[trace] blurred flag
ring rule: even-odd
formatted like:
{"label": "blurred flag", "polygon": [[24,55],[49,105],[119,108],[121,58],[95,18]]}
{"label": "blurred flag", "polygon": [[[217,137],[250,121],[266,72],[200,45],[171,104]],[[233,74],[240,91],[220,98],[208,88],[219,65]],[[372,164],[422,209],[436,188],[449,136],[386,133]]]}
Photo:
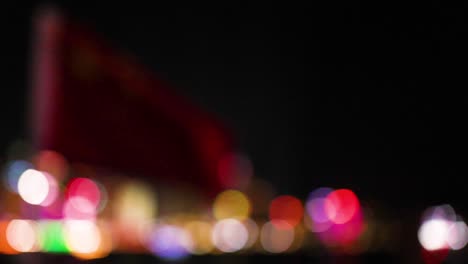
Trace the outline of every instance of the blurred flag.
{"label": "blurred flag", "polygon": [[34,143],[37,148],[54,150],[61,153],[72,162],[81,162],[135,175],[149,176],[157,181],[168,181],[175,183],[188,183],[194,185],[203,192],[212,194],[228,186],[222,184],[230,179],[222,179],[218,174],[218,164],[221,159],[232,152],[232,142],[228,132],[217,120],[174,92],[168,84],[149,72],[147,68],[118,52],[108,45],[98,35],[54,10],[47,10],[39,15],[35,22],[38,31],[35,48],[32,118]]}

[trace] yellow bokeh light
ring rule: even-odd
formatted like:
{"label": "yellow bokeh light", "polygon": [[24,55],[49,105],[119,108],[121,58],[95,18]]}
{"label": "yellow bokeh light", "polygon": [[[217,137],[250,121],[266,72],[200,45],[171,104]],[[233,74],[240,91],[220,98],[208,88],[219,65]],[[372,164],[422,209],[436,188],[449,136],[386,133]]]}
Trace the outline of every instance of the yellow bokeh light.
{"label": "yellow bokeh light", "polygon": [[211,252],[213,250],[214,246],[211,239],[211,235],[212,227],[210,223],[202,221],[192,221],[185,224],[185,228],[191,236],[193,241],[193,246],[191,249],[191,253],[198,255],[206,254]]}
{"label": "yellow bokeh light", "polygon": [[120,187],[115,194],[114,212],[118,221],[126,223],[133,224],[145,222],[156,217],[157,206],[155,193],[144,184],[135,182],[131,182],[120,186]]}
{"label": "yellow bokeh light", "polygon": [[251,210],[251,205],[249,200],[246,195],[241,192],[237,190],[226,190],[218,195],[215,200],[213,206],[213,213],[214,217],[218,220],[229,218],[241,219],[242,220],[248,218],[250,214]]}

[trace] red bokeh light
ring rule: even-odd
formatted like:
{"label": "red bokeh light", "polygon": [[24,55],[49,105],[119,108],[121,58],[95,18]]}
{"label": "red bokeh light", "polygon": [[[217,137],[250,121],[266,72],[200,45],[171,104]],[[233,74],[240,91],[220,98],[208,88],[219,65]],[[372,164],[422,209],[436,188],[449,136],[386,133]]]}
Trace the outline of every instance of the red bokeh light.
{"label": "red bokeh light", "polygon": [[76,210],[88,213],[92,211],[96,211],[101,201],[101,192],[99,188],[95,182],[87,178],[76,178],[71,181],[67,188],[67,199]]}
{"label": "red bokeh light", "polygon": [[288,229],[297,225],[301,220],[303,216],[303,208],[302,204],[300,200],[292,196],[288,195],[284,195],[276,198],[270,203],[269,214],[270,218],[272,222],[276,227],[284,229]]}
{"label": "red bokeh light", "polygon": [[330,220],[336,224],[343,224],[351,220],[356,214],[359,211],[360,207],[359,201],[355,194],[351,190],[347,189],[340,189],[332,192],[326,197],[325,210]]}

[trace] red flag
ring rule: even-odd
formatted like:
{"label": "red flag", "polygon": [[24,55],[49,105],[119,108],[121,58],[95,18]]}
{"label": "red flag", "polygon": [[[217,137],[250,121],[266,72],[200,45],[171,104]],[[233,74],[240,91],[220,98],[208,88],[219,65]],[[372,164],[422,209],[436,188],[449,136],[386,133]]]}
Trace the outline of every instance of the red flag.
{"label": "red flag", "polygon": [[232,140],[225,128],[210,115],[175,93],[168,84],[131,59],[116,51],[92,31],[57,14],[50,11],[41,15],[37,22],[39,30],[35,67],[35,81],[33,85],[34,107],[33,117],[34,143],[40,149],[50,149],[62,153],[67,159],[133,174],[150,176],[154,179],[188,183],[212,194],[224,188],[229,179],[222,179],[218,174],[218,162],[232,151]]}

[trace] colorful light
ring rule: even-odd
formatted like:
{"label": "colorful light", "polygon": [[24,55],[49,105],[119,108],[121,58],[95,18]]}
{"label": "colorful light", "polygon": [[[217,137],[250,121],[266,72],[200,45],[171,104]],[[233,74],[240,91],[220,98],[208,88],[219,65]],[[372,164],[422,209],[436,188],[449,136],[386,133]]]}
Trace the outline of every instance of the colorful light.
{"label": "colorful light", "polygon": [[197,255],[207,254],[213,250],[214,246],[211,240],[212,225],[210,223],[202,221],[191,221],[186,224],[185,228],[190,234],[192,238],[193,242],[193,246],[190,252]]}
{"label": "colorful light", "polygon": [[49,193],[49,181],[46,175],[39,171],[32,169],[28,169],[21,175],[18,181],[18,191],[22,199],[29,204],[38,205],[45,201]]}
{"label": "colorful light", "polygon": [[173,260],[179,260],[184,258],[188,256],[193,247],[193,242],[188,232],[181,228],[176,226],[170,225],[162,225],[160,226],[156,226],[155,230],[151,234],[148,242],[148,246],[151,251],[156,255],[164,259]]}
{"label": "colorful light", "polygon": [[307,227],[310,231],[315,232],[323,232],[329,229],[333,224],[330,220],[326,211],[326,205],[327,201],[326,197],[334,190],[326,187],[322,187],[317,189],[310,193],[306,203],[305,208],[307,214],[304,215],[304,221]]}
{"label": "colorful light", "polygon": [[94,205],[87,199],[79,196],[75,197],[72,197],[66,200],[63,206],[63,216],[67,219],[93,219],[96,217],[96,213]]}
{"label": "colorful light", "polygon": [[262,246],[267,252],[274,253],[279,253],[284,252],[290,248],[294,240],[294,229],[291,225],[289,228],[284,228],[290,224],[287,221],[280,224],[277,222],[281,220],[276,220],[276,224],[271,221],[264,224],[261,230],[260,239]]}
{"label": "colorful light", "polygon": [[58,184],[56,180],[53,176],[48,173],[44,172],[42,172],[45,177],[47,178],[49,189],[46,198],[39,204],[44,207],[45,207],[49,206],[55,202],[59,194],[59,188]]}
{"label": "colorful light", "polygon": [[463,221],[457,221],[452,223],[448,230],[448,233],[447,242],[449,246],[452,250],[458,250],[462,249],[467,245],[468,241],[468,228],[465,222]]}
{"label": "colorful light", "polygon": [[32,252],[37,251],[38,247],[37,242],[37,229],[36,225],[33,221],[27,220],[22,220],[16,219],[9,222],[6,231],[6,238],[10,246],[14,249],[19,252]]}
{"label": "colorful light", "polygon": [[[423,221],[418,231],[418,238],[421,245],[426,251],[435,252],[443,251],[448,249],[457,250],[464,248],[468,242],[468,228],[465,223],[460,217],[456,215],[455,210],[450,205],[446,204],[427,208],[423,215]],[[427,256],[431,256],[435,254],[429,254],[428,252]]]}
{"label": "colorful light", "polygon": [[213,229],[212,234],[212,239],[213,243],[220,251],[225,252],[233,252],[241,250],[246,244],[248,240],[248,232],[246,228],[239,220],[235,219],[225,219],[216,223]]}
{"label": "colorful light", "polygon": [[303,208],[302,204],[300,200],[292,196],[288,195],[284,195],[276,198],[271,202],[269,212],[270,219],[273,224],[277,225],[278,228],[292,228],[296,226],[301,220],[303,216]]}
{"label": "colorful light", "polygon": [[245,219],[243,222],[244,226],[247,228],[248,234],[248,239],[244,248],[249,248],[253,246],[256,242],[259,236],[259,229],[257,224],[251,219]]}
{"label": "colorful light", "polygon": [[7,239],[6,232],[8,226],[10,222],[8,221],[6,221],[0,220],[0,253],[3,254],[16,254],[19,252],[13,248],[10,244]]}
{"label": "colorful light", "polygon": [[95,215],[101,201],[101,193],[99,188],[96,183],[92,180],[87,178],[75,178],[68,185],[66,193],[69,205],[75,210],[80,213],[84,215]]}
{"label": "colorful light", "polygon": [[419,241],[424,248],[429,251],[444,249],[448,247],[447,240],[448,230],[450,225],[446,220],[442,219],[431,219],[424,222],[421,226],[418,232],[418,237]]}
{"label": "colorful light", "polygon": [[326,213],[327,218],[336,224],[343,224],[351,220],[356,214],[360,209],[359,201],[356,196],[351,190],[347,189],[340,189],[334,191],[327,195],[326,200],[324,204],[324,208]]}
{"label": "colorful light", "polygon": [[91,254],[97,251],[100,246],[101,242],[101,235],[99,230],[97,226],[94,222],[86,220],[67,220],[64,224],[64,236],[67,247],[72,253],[83,254]]}
{"label": "colorful light", "polygon": [[330,188],[322,187],[324,188],[319,188],[313,191],[309,196],[306,203],[306,210],[311,220],[315,223],[325,223],[330,222],[330,220],[325,209],[326,197],[334,190]]}
{"label": "colorful light", "polygon": [[38,223],[39,237],[39,242],[40,246],[44,252],[59,253],[68,253],[69,251],[65,241],[64,236],[63,224],[59,221],[42,221]]}
{"label": "colorful light", "polygon": [[213,213],[215,218],[219,220],[228,218],[245,219],[249,216],[251,208],[250,203],[246,195],[241,192],[237,190],[226,190],[218,195],[213,205]]}
{"label": "colorful light", "polygon": [[102,222],[96,222],[85,220],[67,220],[64,224],[64,235],[67,245],[70,249],[70,254],[79,259],[86,260],[102,258],[108,256],[112,250],[112,235],[110,230],[106,223]]}
{"label": "colorful light", "polygon": [[114,213],[117,221],[124,224],[128,223],[132,225],[136,223],[141,223],[143,224],[156,217],[157,211],[157,198],[154,191],[153,191],[145,184],[137,182],[132,182],[120,185],[114,195]]}
{"label": "colorful light", "polygon": [[5,175],[6,177],[4,178],[6,186],[9,190],[13,192],[18,193],[18,181],[20,177],[25,171],[29,169],[33,169],[33,165],[30,163],[26,161],[22,160],[15,160],[10,162],[9,162],[6,167]]}

